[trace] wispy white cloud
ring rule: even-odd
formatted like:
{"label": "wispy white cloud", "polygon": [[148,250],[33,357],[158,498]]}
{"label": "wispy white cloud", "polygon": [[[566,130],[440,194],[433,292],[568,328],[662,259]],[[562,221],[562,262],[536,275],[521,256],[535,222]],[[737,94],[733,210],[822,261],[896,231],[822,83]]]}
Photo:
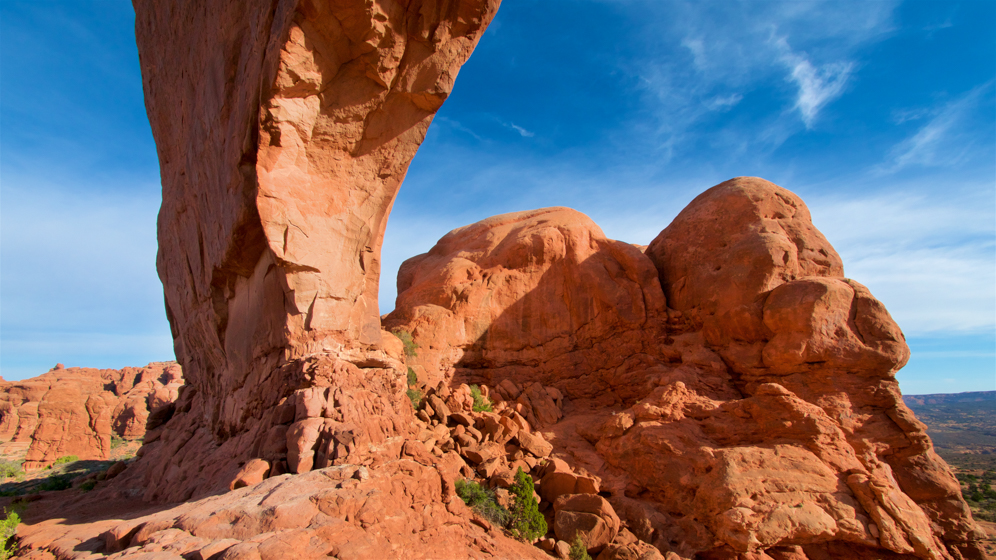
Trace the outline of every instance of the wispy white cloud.
{"label": "wispy white cloud", "polygon": [[[815,126],[822,111],[846,92],[856,73],[858,55],[863,48],[888,36],[894,29],[893,18],[897,2],[743,2],[731,1],[722,3],[680,1],[667,3],[667,18],[672,27],[647,29],[645,57],[621,62],[625,71],[639,78],[635,81],[647,99],[648,113],[655,117],[659,142],[659,157],[667,160],[707,134],[700,126],[706,127],[711,138],[728,136],[734,132],[742,138],[733,144],[747,143],[752,153],[762,156],[793,135]],[[731,110],[757,91],[763,91],[769,99],[786,103],[764,115],[755,109],[745,122],[734,118],[716,128],[715,111]]]}
{"label": "wispy white cloud", "polygon": [[918,120],[930,116],[932,112],[928,109],[922,108],[916,108],[912,109],[895,109],[892,113],[892,121],[896,124],[902,124],[906,122]]}
{"label": "wispy white cloud", "polygon": [[479,141],[484,139],[476,133],[474,131],[455,120],[444,116],[436,116],[433,120],[434,126],[439,127],[441,126],[450,128],[468,135]]}
{"label": "wispy white cloud", "polygon": [[694,64],[698,69],[702,70],[706,69],[707,66],[705,50],[705,46],[702,40],[703,39],[687,37],[680,43],[689,50],[692,55]]}
{"label": "wispy white cloud", "polygon": [[494,120],[504,128],[514,131],[524,138],[530,138],[535,137],[535,133],[523,127],[518,125],[513,122],[507,121],[495,116]]}
{"label": "wispy white cloud", "polygon": [[879,174],[892,173],[910,166],[944,166],[955,165],[963,159],[973,147],[966,137],[959,142],[952,141],[955,136],[961,135],[966,127],[974,124],[970,117],[984,94],[992,94],[994,82],[990,81],[973,89],[940,107],[934,116],[915,133],[892,148],[888,155],[888,160],[876,170]]}
{"label": "wispy white cloud", "polygon": [[726,111],[737,105],[743,99],[743,95],[736,93],[726,95],[718,95],[706,101],[705,104],[706,108],[712,111]]}
{"label": "wispy white cloud", "polygon": [[798,110],[807,128],[811,128],[818,113],[826,104],[841,96],[854,66],[853,62],[834,62],[815,67],[805,55],[793,52],[785,38],[779,38],[775,42],[782,54],[781,61],[791,70],[788,79],[796,84],[799,90],[794,108]]}
{"label": "wispy white cloud", "polygon": [[513,123],[509,126],[523,137],[528,138],[532,138],[536,134],[520,126],[516,125]]}

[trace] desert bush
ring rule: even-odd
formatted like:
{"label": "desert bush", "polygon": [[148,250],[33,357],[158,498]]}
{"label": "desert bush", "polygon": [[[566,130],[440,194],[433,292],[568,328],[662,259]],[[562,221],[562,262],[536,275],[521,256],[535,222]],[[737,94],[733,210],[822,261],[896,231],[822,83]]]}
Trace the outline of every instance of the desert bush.
{"label": "desert bush", "polygon": [[510,529],[515,536],[526,541],[531,542],[547,533],[547,525],[543,516],[539,511],[534,489],[534,483],[531,477],[519,467],[515,476],[515,482],[508,488],[513,499],[511,511]]}
{"label": "desert bush", "polygon": [[14,557],[18,548],[16,542],[12,542],[16,533],[16,529],[20,522],[19,514],[15,511],[9,510],[5,510],[5,515],[4,519],[0,520],[0,560],[8,560]]}
{"label": "desert bush", "polygon": [[40,484],[36,488],[37,491],[59,491],[71,488],[72,484],[72,475],[64,474],[60,475],[52,475],[48,477]]}
{"label": "desert bush", "polygon": [[409,386],[414,386],[418,383],[416,372],[411,367],[407,367],[407,382]]}
{"label": "desert bush", "polygon": [[4,479],[17,477],[23,473],[21,469],[21,463],[7,460],[0,460],[0,478]]}
{"label": "desert bush", "polygon": [[79,490],[84,493],[88,492],[94,489],[96,485],[97,480],[88,480],[80,484]]}
{"label": "desert bush", "polygon": [[471,385],[470,388],[471,395],[473,399],[473,411],[478,412],[492,412],[492,404],[490,400],[482,394],[478,385]]}
{"label": "desert bush", "polygon": [[417,411],[421,407],[424,396],[420,390],[413,388],[409,388],[406,392],[407,397],[410,399],[413,409]]}
{"label": "desert bush", "polygon": [[75,462],[79,460],[79,457],[75,455],[69,455],[67,456],[63,456],[56,459],[53,464],[52,467]]}
{"label": "desert bush", "polygon": [[411,333],[407,331],[399,329],[391,332],[403,342],[405,356],[410,358],[417,357],[418,344],[415,342]]}
{"label": "desert bush", "polygon": [[586,545],[580,532],[577,532],[569,550],[569,560],[592,560],[590,555],[588,554]]}
{"label": "desert bush", "polygon": [[458,496],[473,510],[493,524],[503,527],[507,525],[510,519],[510,514],[508,510],[498,503],[496,496],[492,491],[472,481],[466,480],[458,480],[455,485]]}

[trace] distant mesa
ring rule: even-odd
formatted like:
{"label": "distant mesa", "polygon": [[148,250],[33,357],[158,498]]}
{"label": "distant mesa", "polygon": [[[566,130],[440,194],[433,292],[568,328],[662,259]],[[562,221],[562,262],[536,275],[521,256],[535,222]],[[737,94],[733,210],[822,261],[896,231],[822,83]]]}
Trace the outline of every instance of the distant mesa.
{"label": "distant mesa", "polygon": [[935,404],[979,403],[996,403],[996,391],[984,391],[980,392],[967,392],[948,394],[904,395],[903,400],[911,407]]}

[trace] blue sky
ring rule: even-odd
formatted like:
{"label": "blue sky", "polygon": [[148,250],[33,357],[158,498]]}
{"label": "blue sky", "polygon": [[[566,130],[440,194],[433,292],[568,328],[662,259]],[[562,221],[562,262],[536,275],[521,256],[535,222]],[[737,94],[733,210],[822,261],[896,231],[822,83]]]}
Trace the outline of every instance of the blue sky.
{"label": "blue sky", "polygon": [[[843,257],[847,275],[865,284],[884,302],[908,337],[914,356],[898,378],[906,394],[996,389],[996,2],[813,2],[507,0],[435,120],[395,204],[384,244],[381,310],[393,308],[396,270],[404,259],[427,250],[447,231],[494,214],[555,205],[574,207],[592,217],[610,237],[645,245],[699,192],[730,177],[756,174],[802,195],[819,227]],[[160,192],[156,153],[144,110],[130,3],[109,0],[65,3],[4,1],[0,8],[0,372],[7,380],[34,376],[58,362],[79,366],[120,367],[173,357],[155,266],[155,220]]]}

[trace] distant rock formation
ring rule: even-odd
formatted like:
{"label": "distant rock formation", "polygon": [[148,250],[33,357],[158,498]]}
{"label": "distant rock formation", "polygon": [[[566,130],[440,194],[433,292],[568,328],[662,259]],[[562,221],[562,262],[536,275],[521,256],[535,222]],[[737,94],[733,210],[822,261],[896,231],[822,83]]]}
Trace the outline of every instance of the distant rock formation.
{"label": "distant rock formation", "polygon": [[64,368],[61,363],[45,374],[24,381],[0,382],[0,445],[28,446],[24,470],[36,470],[50,465],[60,457],[74,455],[82,459],[107,460],[110,455],[112,434],[127,439],[143,438],[151,415],[153,428],[168,418],[183,382],[181,368],[176,362],[157,362],[141,368],[106,369],[82,368]]}
{"label": "distant rock formation", "polygon": [[996,391],[983,391],[979,392],[968,392],[947,394],[904,395],[903,398],[908,406],[945,405],[961,403],[996,403]]}

